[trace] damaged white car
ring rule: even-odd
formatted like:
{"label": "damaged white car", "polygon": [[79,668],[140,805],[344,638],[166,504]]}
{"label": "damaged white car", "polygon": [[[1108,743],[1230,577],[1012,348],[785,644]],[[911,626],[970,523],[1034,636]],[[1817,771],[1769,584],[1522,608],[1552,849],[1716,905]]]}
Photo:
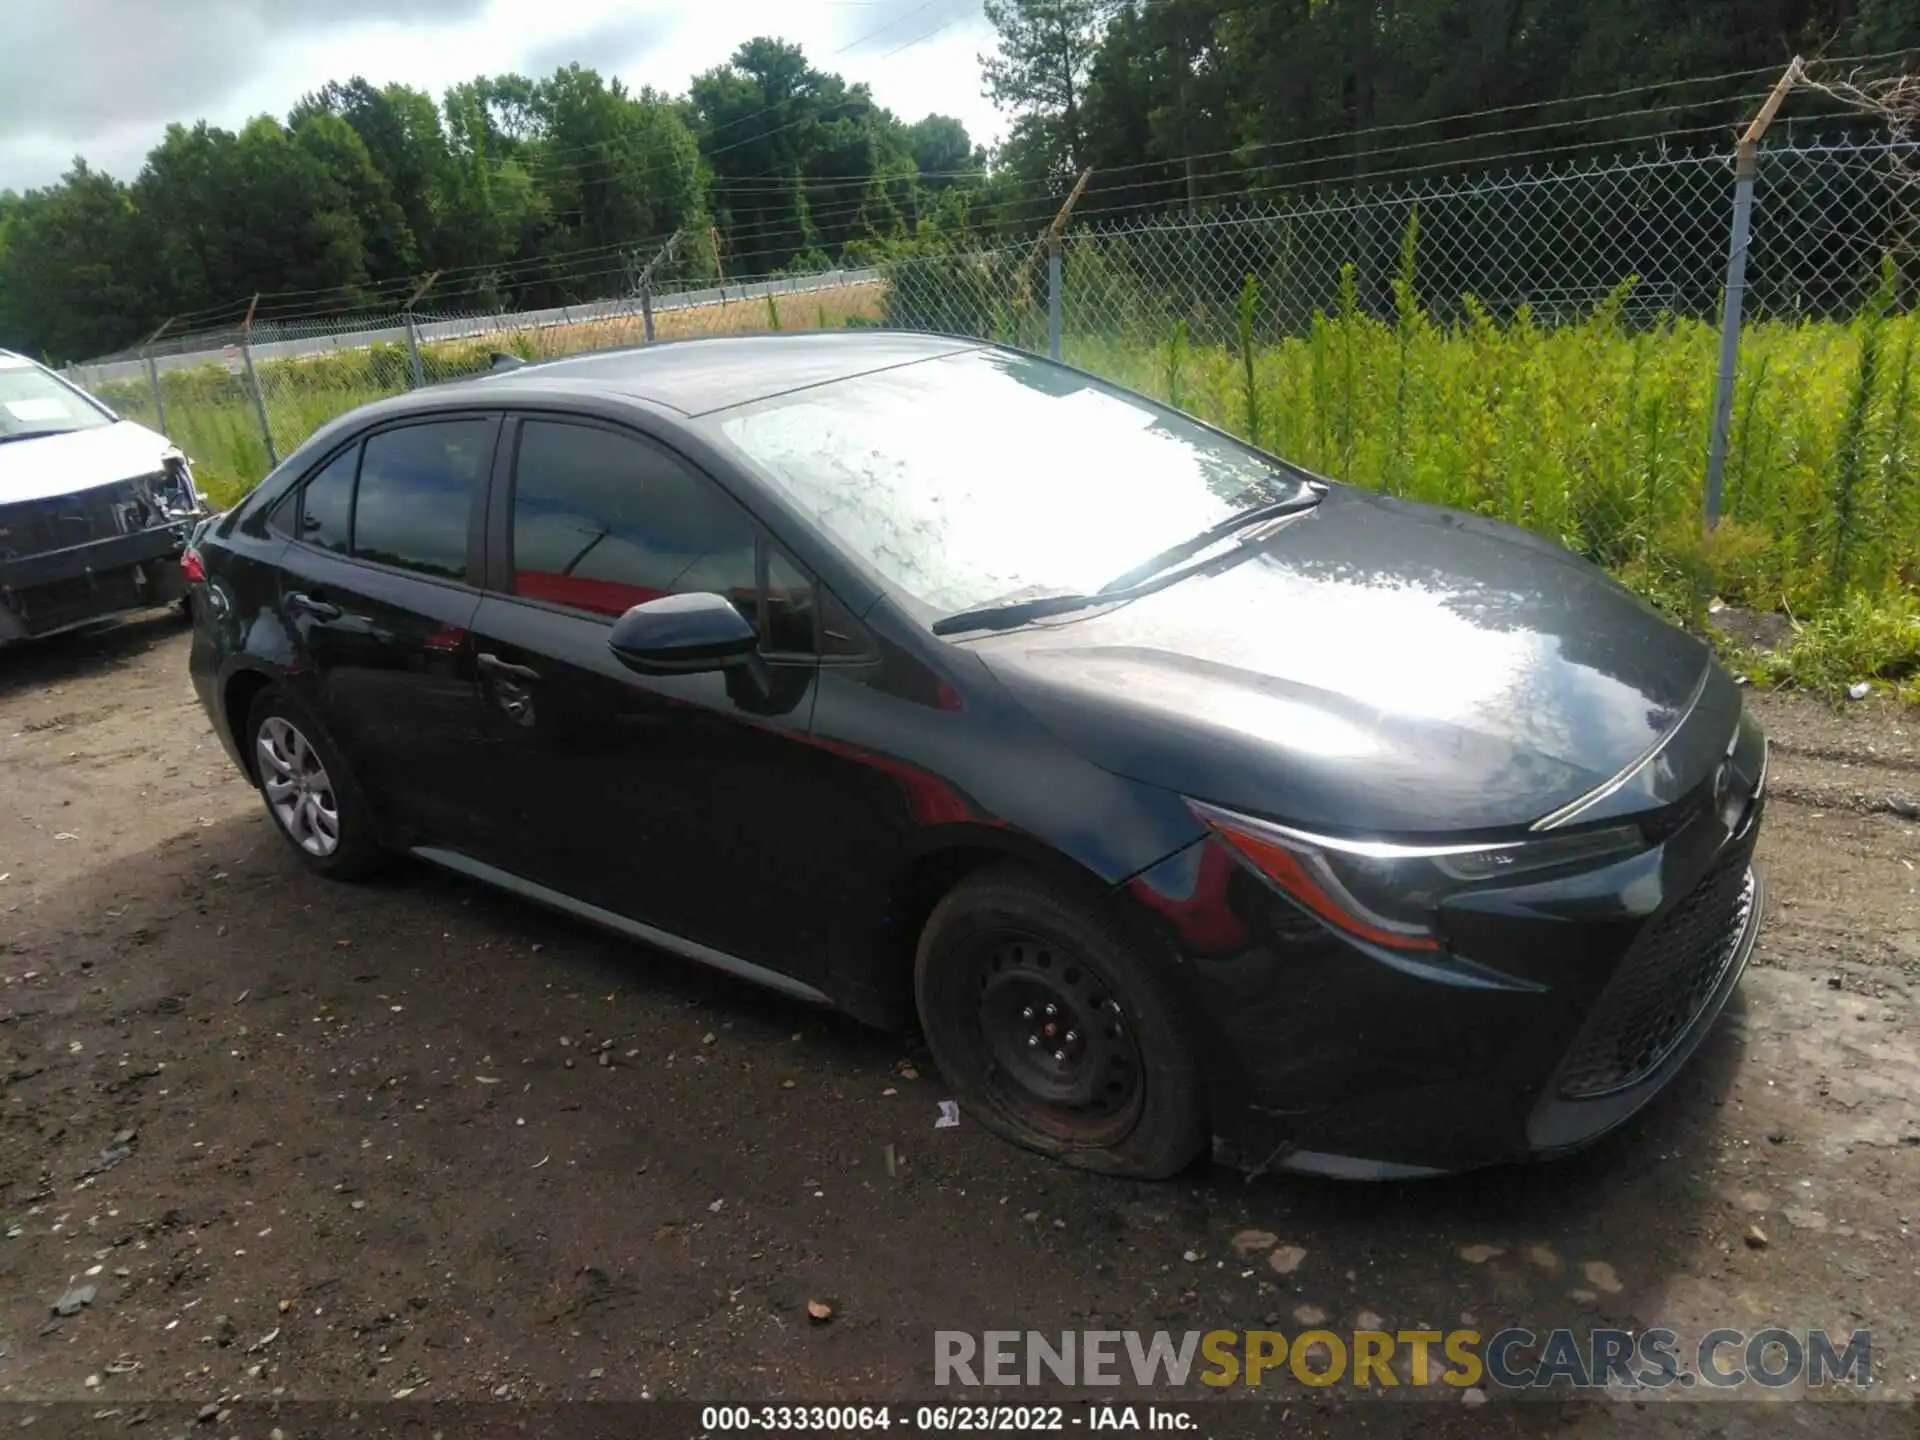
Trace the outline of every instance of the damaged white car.
{"label": "damaged white car", "polygon": [[208,514],[183,454],[162,435],[119,416],[45,367],[10,352],[0,351],[0,646],[88,625],[127,612],[184,601],[188,589],[180,561],[189,530]]}

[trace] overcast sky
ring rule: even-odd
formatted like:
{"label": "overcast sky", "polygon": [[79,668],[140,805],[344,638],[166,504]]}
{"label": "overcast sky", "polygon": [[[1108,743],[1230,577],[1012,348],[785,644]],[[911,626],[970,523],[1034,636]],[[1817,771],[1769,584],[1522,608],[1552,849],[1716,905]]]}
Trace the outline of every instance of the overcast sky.
{"label": "overcast sky", "polygon": [[997,139],[1003,124],[981,95],[976,55],[992,45],[978,0],[0,0],[0,190],[52,183],[79,154],[96,167],[130,181],[168,122],[203,119],[233,129],[258,112],[282,116],[301,95],[327,81],[359,74],[377,84],[401,81],[438,97],[449,84],[489,72],[543,73],[575,60],[628,83],[682,94],[693,73],[723,63],[740,42],[767,33],[802,45],[814,65],[869,83],[878,101],[909,121],[931,112],[957,116],[981,144]]}

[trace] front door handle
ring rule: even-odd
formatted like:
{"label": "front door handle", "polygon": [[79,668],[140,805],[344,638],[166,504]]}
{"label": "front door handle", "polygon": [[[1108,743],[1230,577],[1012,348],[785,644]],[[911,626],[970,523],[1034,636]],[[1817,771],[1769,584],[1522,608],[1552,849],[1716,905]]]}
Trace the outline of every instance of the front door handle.
{"label": "front door handle", "polygon": [[481,653],[476,657],[479,667],[483,673],[506,679],[523,682],[538,682],[540,678],[538,672],[529,667],[506,662],[491,653]]}
{"label": "front door handle", "polygon": [[294,592],[286,595],[286,603],[289,608],[309,615],[317,619],[329,621],[339,619],[343,613],[339,607],[329,602],[317,599],[301,592]]}

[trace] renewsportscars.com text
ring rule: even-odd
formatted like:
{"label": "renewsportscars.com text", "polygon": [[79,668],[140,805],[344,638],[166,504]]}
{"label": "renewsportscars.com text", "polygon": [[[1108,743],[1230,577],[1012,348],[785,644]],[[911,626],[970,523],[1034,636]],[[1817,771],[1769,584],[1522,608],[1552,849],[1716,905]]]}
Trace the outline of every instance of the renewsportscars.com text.
{"label": "renewsportscars.com text", "polygon": [[1670,1329],[1541,1332],[1514,1327],[1485,1336],[1477,1330],[1233,1331],[1089,1331],[1048,1334],[1034,1331],[935,1332],[934,1379],[939,1386],[1103,1385],[1245,1387],[1291,1383],[1309,1386],[1494,1386],[1504,1389],[1691,1388],[1868,1386],[1871,1382],[1871,1331],[1855,1331],[1838,1341],[1823,1331],[1716,1329],[1688,1342]]}

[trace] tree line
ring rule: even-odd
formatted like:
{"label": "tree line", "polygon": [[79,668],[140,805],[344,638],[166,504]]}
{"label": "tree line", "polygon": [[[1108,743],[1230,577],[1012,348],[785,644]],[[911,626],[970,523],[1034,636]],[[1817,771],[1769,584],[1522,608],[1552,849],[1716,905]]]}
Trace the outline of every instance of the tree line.
{"label": "tree line", "polygon": [[260,115],[235,133],[203,122],[170,125],[130,184],[78,161],[56,186],[0,196],[0,343],[63,361],[135,344],[170,317],[183,330],[237,322],[245,297],[260,293],[259,318],[400,308],[431,275],[419,307],[445,311],[549,305],[622,293],[652,261],[656,280],[826,267],[855,239],[904,234],[986,180],[986,156],[958,121],[934,114],[909,124],[876,103],[867,87],[813,67],[799,47],[762,37],[740,47],[728,64],[695,77],[685,97],[635,90],[576,63],[539,78],[509,73],[453,86],[439,102],[409,86],[335,81],[302,98],[283,119]]}
{"label": "tree line", "polygon": [[485,76],[433,98],[407,86],[331,82],[280,118],[258,117],[236,134],[203,124],[170,126],[130,185],[77,162],[57,186],[0,197],[0,342],[60,360],[133,344],[170,316],[184,329],[237,318],[235,299],[260,292],[262,317],[399,307],[429,275],[423,310],[521,308],[628,293],[668,235],[682,236],[656,278],[765,274],[1033,235],[1079,170],[1096,170],[1082,207],[1087,216],[1130,216],[1330,182],[1352,182],[1602,141],[1726,144],[1788,56],[1870,56],[1885,66],[1920,44],[1920,0],[983,0],[996,39],[981,61],[983,90],[1011,118],[1005,140],[989,157],[951,117],[904,122],[876,103],[867,87],[814,67],[797,46],[759,37],[672,97],[571,65],[545,77]]}

